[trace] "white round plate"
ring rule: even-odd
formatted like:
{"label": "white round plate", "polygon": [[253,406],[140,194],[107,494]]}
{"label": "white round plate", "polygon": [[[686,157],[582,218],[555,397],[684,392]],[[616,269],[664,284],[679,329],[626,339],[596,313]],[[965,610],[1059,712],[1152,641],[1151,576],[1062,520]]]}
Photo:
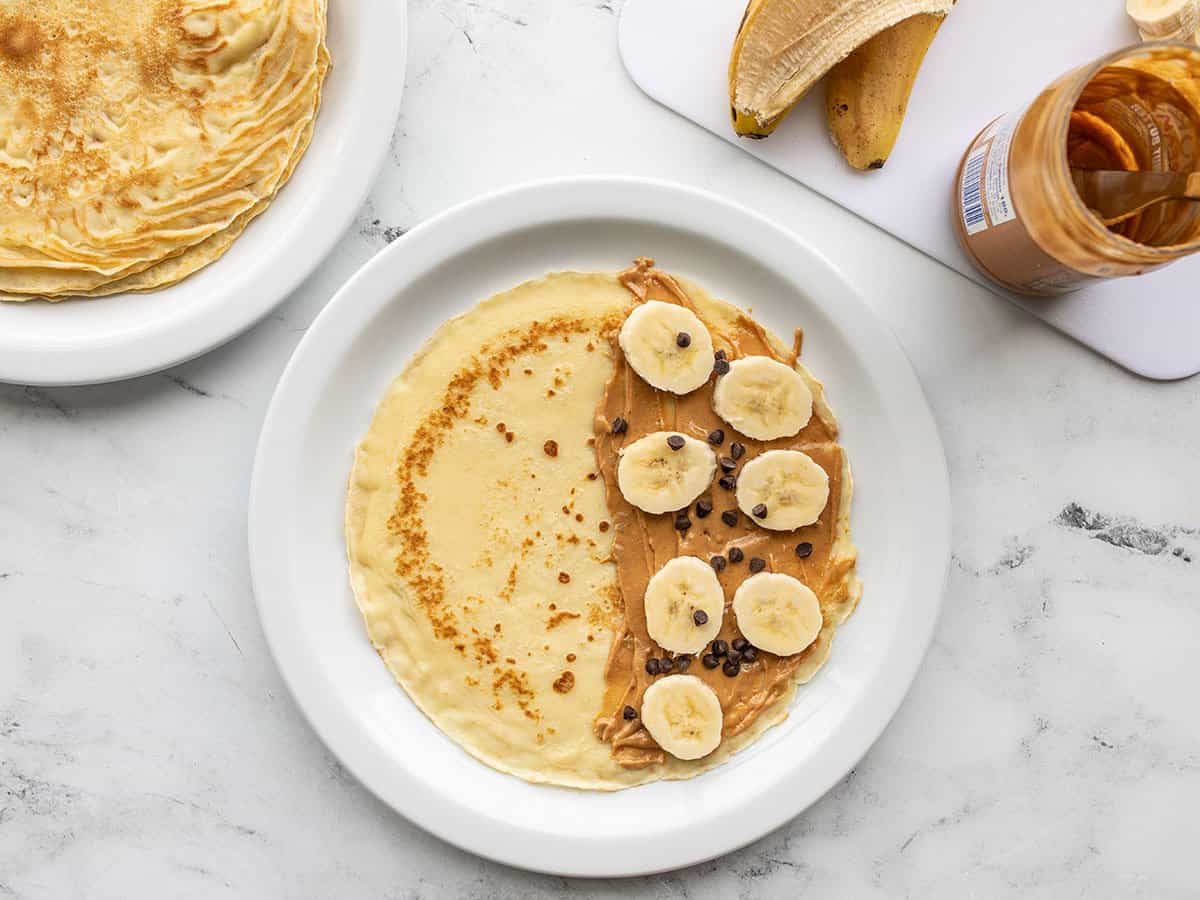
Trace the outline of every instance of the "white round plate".
{"label": "white round plate", "polygon": [[[893,337],[816,249],[757,215],[712,195],[659,182],[631,179],[587,178],[542,182],[483,197],[427,221],[379,254],[346,284],[312,325],[282,376],[263,428],[254,469],[249,519],[250,558],[260,617],[275,658],[297,702],[328,746],[366,786],[411,821],[466,850],[515,866],[563,875],[618,876],[666,870],[702,861],[749,843],[803,811],[858,762],[892,717],[918,669],[938,616],[949,553],[949,488],[941,442],[917,379]],[[747,306],[781,335],[805,329],[804,358],[826,385],[857,480],[853,523],[865,592],[859,608],[839,634],[830,661],[799,694],[788,719],[722,767],[685,782],[662,782],[614,793],[591,793],[529,784],[483,766],[452,743],[417,710],[372,649],[348,584],[342,529],[344,489],[353,454],[387,385],[439,324],[492,294],[553,270],[617,270],[637,255],[652,255],[663,268],[694,278],[716,296]]]}
{"label": "white round plate", "polygon": [[177,284],[156,292],[60,302],[0,303],[0,381],[36,385],[86,384],[118,380],[152,372],[194,358],[233,338],[269,313],[318,265],[352,221],[386,155],[398,113],[405,68],[406,6],[404,0],[330,1],[328,5],[328,43],[333,62],[323,90],[321,107],[311,143],[292,177],[265,212],[254,220],[220,259]]}

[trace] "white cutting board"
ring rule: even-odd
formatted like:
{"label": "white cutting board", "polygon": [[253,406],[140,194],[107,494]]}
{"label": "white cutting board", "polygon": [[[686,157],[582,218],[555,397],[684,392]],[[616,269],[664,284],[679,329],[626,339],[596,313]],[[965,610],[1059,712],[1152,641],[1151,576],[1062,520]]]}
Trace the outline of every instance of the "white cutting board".
{"label": "white cutting board", "polygon": [[619,27],[620,50],[630,75],[648,95],[967,276],[990,287],[1037,316],[1134,372],[1162,381],[1200,373],[1200,258],[1188,259],[1150,275],[1107,282],[1059,299],[1029,299],[999,291],[976,271],[957,243],[950,212],[953,178],[961,156],[976,133],[998,115],[1020,109],[1062,72],[1138,40],[1136,30],[1124,14],[1122,0],[961,0],[940,31],[922,67],[899,141],[884,170],[859,174],[846,165],[828,137],[823,117],[823,89],[819,85],[768,140],[738,140],[730,129],[726,69],[731,44],[746,5],[745,0],[626,0]]}

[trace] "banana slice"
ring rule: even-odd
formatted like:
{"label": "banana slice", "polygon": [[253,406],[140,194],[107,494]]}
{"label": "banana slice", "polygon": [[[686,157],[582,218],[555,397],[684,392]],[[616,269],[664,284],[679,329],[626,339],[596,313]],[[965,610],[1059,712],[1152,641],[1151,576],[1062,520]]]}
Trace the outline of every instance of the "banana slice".
{"label": "banana slice", "polygon": [[644,605],[648,635],[664,649],[676,653],[696,654],[719,634],[724,608],[724,594],[713,568],[698,557],[684,556],[670,560],[650,578],[644,593]]}
{"label": "banana slice", "polygon": [[714,453],[706,443],[694,438],[665,431],[646,435],[621,450],[617,470],[618,486],[626,501],[645,512],[656,514],[682,509],[701,495],[709,486],[717,465]]}
{"label": "banana slice", "polygon": [[815,640],[823,624],[819,602],[814,592],[798,579],[786,574],[764,572],[747,578],[736,590],[732,606],[739,629],[749,642],[760,649],[781,656],[788,656],[801,652]]}
{"label": "banana slice", "polygon": [[1200,0],[1126,0],[1126,13],[1135,21],[1144,40],[1154,40],[1175,39],[1190,40],[1200,27]]}
{"label": "banana slice", "polygon": [[765,356],[751,356],[730,362],[728,372],[717,379],[713,395],[713,408],[718,415],[743,434],[757,440],[769,440],[796,435],[811,419],[813,400],[811,391],[801,375],[791,367]]}
{"label": "banana slice", "polygon": [[710,334],[699,318],[686,307],[659,301],[649,301],[637,307],[628,315],[619,333],[619,344],[629,364],[640,377],[655,388],[681,395],[695,390],[706,383],[713,371],[714,351]]}
{"label": "banana slice", "polygon": [[662,749],[679,759],[688,760],[698,759],[711,753],[720,744],[723,725],[723,714],[717,694],[695,675],[672,675],[652,683],[644,693],[641,712],[642,723]]}
{"label": "banana slice", "polygon": [[736,496],[738,506],[751,520],[768,529],[780,531],[792,530],[816,522],[827,503],[829,494],[829,480],[826,471],[803,452],[791,450],[774,450],[763,453],[744,465],[737,481]]}

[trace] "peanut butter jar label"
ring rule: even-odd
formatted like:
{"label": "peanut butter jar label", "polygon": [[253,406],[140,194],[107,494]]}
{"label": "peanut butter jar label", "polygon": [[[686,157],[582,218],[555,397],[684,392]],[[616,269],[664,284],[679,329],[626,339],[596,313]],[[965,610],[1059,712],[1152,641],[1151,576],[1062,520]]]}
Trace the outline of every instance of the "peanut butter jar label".
{"label": "peanut butter jar label", "polygon": [[959,180],[960,213],[963,227],[969,236],[1015,219],[1010,192],[1008,173],[1009,150],[1017,118],[1009,115],[997,119],[980,134],[968,152]]}
{"label": "peanut butter jar label", "polygon": [[962,245],[977,267],[999,285],[1017,293],[1044,295],[1061,294],[1078,288],[1094,278],[1067,267],[1047,253],[1036,243],[1022,219],[1010,185],[1010,153],[1013,137],[1023,114],[1010,114],[995,120],[978,135],[964,155],[956,180],[955,203],[955,225]]}

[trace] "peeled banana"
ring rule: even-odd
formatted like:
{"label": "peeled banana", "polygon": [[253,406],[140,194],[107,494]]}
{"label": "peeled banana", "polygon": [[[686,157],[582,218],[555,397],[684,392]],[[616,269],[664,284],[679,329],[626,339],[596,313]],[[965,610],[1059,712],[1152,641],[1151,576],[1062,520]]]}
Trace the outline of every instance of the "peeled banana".
{"label": "peeled banana", "polygon": [[698,759],[711,753],[720,744],[723,726],[723,714],[720,702],[715,692],[699,678],[691,675],[673,675],[654,682],[648,687],[643,696],[641,712],[642,723],[661,748],[679,759],[688,760]]}
{"label": "peeled banana", "polygon": [[824,469],[805,453],[793,450],[772,450],[761,454],[744,465],[736,485],[736,501],[743,513],[765,529],[781,531],[793,530],[816,522],[828,502],[829,490],[828,476]]}
{"label": "peeled banana", "polygon": [[653,432],[621,449],[617,469],[617,482],[622,495],[630,504],[648,513],[657,514],[679,510],[689,505],[709,487],[717,466],[716,457],[708,444],[693,437],[667,432]]}
{"label": "peeled banana", "polygon": [[816,639],[824,622],[818,599],[812,590],[801,581],[787,574],[763,572],[746,579],[735,592],[732,608],[740,631],[756,647],[781,656],[788,656],[803,651]]}
{"label": "peeled banana", "polygon": [[644,593],[644,605],[648,635],[662,648],[674,653],[695,654],[716,637],[720,631],[724,609],[724,592],[713,569],[708,563],[694,556],[681,556],[670,560],[650,578]]}
{"label": "peeled banana", "polygon": [[713,394],[713,408],[718,415],[744,435],[757,440],[768,440],[794,436],[807,424],[811,416],[813,401],[811,390],[800,374],[791,367],[765,356],[749,356],[731,362],[727,373],[717,379]]}
{"label": "peeled banana", "polygon": [[826,81],[826,119],[832,139],[850,165],[859,170],[883,168],[897,140],[912,90],[925,55],[944,19],[944,14],[926,14],[910,17],[886,29],[860,46],[831,70]]}
{"label": "peeled banana", "polygon": [[1168,40],[1195,41],[1200,32],[1200,0],[1126,0],[1126,12],[1137,25],[1141,36],[1145,41]]}
{"label": "peeled banana", "polygon": [[946,15],[954,0],[750,0],[732,48],[728,78],[733,127],[738,135],[749,137],[767,137],[802,96],[827,72],[858,47],[887,28],[921,13]]}
{"label": "peeled banana", "polygon": [[694,391],[707,382],[712,373],[714,352],[710,334],[702,322],[691,310],[679,305],[658,301],[649,301],[635,308],[627,317],[619,333],[618,340],[627,362],[642,379],[657,389],[681,395]]}

